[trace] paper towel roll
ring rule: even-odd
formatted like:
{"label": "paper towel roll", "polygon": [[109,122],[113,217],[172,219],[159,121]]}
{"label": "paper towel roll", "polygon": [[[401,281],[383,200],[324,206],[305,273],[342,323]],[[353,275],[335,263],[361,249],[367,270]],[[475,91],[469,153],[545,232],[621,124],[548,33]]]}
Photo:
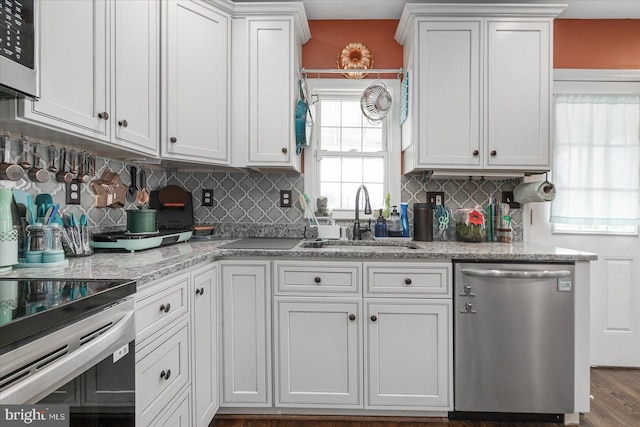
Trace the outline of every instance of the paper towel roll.
{"label": "paper towel roll", "polygon": [[555,186],[551,183],[547,181],[540,181],[538,182],[533,182],[520,184],[514,187],[513,194],[514,192],[514,201],[519,203],[540,202],[545,202],[554,200],[556,193]]}

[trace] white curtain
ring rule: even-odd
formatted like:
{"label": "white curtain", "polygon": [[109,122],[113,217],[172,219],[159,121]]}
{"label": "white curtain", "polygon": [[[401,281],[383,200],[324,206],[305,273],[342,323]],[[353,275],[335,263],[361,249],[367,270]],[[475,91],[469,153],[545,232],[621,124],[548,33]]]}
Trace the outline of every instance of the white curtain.
{"label": "white curtain", "polygon": [[551,223],[588,225],[640,225],[640,95],[558,94],[555,98],[555,147],[553,173],[557,194],[551,206]]}

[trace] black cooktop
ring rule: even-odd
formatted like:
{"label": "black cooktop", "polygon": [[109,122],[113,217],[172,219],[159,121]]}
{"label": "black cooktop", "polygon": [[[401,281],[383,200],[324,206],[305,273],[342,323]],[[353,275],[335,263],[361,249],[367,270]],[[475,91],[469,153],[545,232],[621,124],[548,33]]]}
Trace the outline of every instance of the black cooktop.
{"label": "black cooktop", "polygon": [[80,318],[102,309],[136,293],[136,282],[131,280],[84,280],[55,278],[23,279],[8,279],[0,278],[0,354],[8,351],[26,340],[31,340],[67,325]]}

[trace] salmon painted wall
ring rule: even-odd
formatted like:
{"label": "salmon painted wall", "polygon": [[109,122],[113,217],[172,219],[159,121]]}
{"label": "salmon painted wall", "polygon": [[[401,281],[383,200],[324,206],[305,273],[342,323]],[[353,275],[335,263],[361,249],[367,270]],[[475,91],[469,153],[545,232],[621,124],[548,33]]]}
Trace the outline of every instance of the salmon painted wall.
{"label": "salmon painted wall", "polygon": [[[554,68],[578,68],[597,69],[601,68],[622,69],[640,69],[640,19],[612,20],[588,19],[590,20],[556,19],[554,29]],[[394,37],[398,20],[311,20],[309,24],[312,38],[303,48],[303,68],[337,68],[337,58],[346,44],[353,41],[362,42],[371,50],[374,60],[374,68],[402,68],[402,46],[395,41]],[[339,74],[335,78],[343,78]]]}
{"label": "salmon painted wall", "polygon": [[[401,68],[403,64],[403,55],[402,46],[395,41],[394,36],[399,20],[311,20],[309,24],[311,35],[310,41],[303,46],[302,62],[304,67],[309,69],[318,68],[326,68],[333,69],[338,68],[337,62],[340,52],[350,42],[360,42],[366,45],[371,52],[374,60],[373,68]],[[339,73],[332,77],[343,78]],[[325,75],[323,77],[328,78],[332,75]],[[378,76],[368,76],[372,78]]]}
{"label": "salmon painted wall", "polygon": [[617,69],[640,69],[640,19],[623,19],[619,20],[605,19],[599,20],[557,19],[554,26],[554,68]]}

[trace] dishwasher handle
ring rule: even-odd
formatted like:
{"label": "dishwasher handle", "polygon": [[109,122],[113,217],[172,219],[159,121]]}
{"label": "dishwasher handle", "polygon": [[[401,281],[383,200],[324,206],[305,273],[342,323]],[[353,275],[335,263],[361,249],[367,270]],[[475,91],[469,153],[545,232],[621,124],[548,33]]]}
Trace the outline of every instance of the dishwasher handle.
{"label": "dishwasher handle", "polygon": [[569,277],[573,274],[568,270],[508,270],[486,269],[478,269],[467,268],[461,269],[461,273],[467,276],[491,278],[505,278],[528,279],[548,279]]}

